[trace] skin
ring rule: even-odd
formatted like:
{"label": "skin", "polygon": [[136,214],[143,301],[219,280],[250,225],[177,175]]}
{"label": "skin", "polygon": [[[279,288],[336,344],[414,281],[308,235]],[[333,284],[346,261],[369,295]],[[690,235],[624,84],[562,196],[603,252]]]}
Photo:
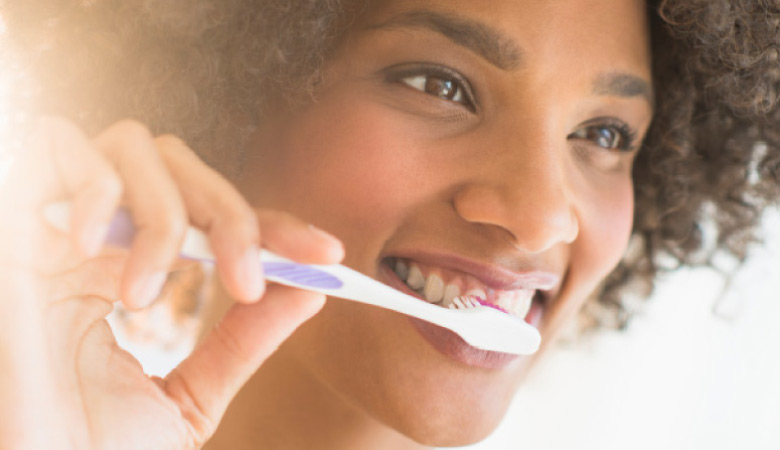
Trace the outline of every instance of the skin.
{"label": "skin", "polygon": [[[617,119],[635,132],[637,146],[651,121],[650,61],[644,2],[619,0],[493,1],[488,9],[478,1],[377,1],[356,21],[327,65],[316,103],[268,122],[257,135],[238,187],[252,205],[289,211],[330,231],[345,244],[347,265],[382,281],[382,259],[412,250],[453,254],[517,271],[543,269],[562,277],[540,325],[545,353],[588,296],[618,262],[627,244],[633,215],[631,169],[635,150],[619,151],[577,131],[591,125],[609,130]],[[255,375],[232,405],[210,448],[402,448],[469,444],[485,437],[499,422],[533,358],[520,358],[501,370],[470,367],[443,355],[426,342],[403,315],[330,298],[322,312],[303,326]],[[497,68],[478,51],[428,26],[403,18],[420,9],[485,24],[517,48]],[[463,75],[475,93],[475,108],[413,88],[404,77],[387,78],[387,67],[422,62],[443,65]],[[621,90],[603,80],[620,73],[624,80],[644,80]]]}

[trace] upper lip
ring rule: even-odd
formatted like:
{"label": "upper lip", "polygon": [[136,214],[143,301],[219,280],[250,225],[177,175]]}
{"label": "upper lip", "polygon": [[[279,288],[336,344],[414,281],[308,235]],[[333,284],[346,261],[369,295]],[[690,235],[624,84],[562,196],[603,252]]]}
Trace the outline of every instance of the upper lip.
{"label": "upper lip", "polygon": [[397,258],[408,259],[450,270],[457,271],[473,276],[487,287],[497,291],[522,290],[531,290],[550,291],[557,287],[562,278],[550,271],[533,268],[529,270],[521,270],[511,269],[503,265],[470,258],[455,254],[439,253],[433,253],[419,250],[387,255]]}

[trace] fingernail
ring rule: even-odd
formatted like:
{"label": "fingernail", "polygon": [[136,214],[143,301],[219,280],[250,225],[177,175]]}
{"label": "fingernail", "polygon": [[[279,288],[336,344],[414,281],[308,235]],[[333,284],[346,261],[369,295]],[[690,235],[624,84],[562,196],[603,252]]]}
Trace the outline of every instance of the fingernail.
{"label": "fingernail", "polygon": [[135,286],[133,291],[134,305],[140,308],[146,307],[149,305],[158,297],[167,278],[167,273],[163,272],[156,272],[148,276],[145,280],[139,281]]}
{"label": "fingernail", "polygon": [[308,225],[309,230],[318,235],[322,237],[326,238],[330,240],[338,240],[336,237],[329,233],[311,224]]}
{"label": "fingernail", "polygon": [[81,240],[82,247],[87,256],[91,257],[97,255],[100,251],[108,233],[108,224],[102,223],[100,224],[93,224],[86,229],[81,235],[80,242]]}
{"label": "fingernail", "polygon": [[264,288],[264,282],[263,269],[260,260],[260,252],[257,247],[253,246],[246,250],[244,254],[239,261],[236,272],[238,282],[249,299],[253,300],[258,298],[263,294]]}
{"label": "fingernail", "polygon": [[340,260],[344,257],[344,252],[343,243],[337,238],[331,234],[309,223],[309,229],[317,235],[321,237],[325,238],[330,241],[338,244],[338,247],[331,247],[331,258],[335,260]]}

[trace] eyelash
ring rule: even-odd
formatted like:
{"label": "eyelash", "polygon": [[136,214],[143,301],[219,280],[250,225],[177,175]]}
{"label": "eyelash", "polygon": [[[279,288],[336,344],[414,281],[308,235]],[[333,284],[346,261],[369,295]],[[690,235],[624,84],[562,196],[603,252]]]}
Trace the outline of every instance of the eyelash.
{"label": "eyelash", "polygon": [[[634,150],[636,146],[638,133],[627,124],[617,119],[606,117],[594,119],[584,124],[568,136],[569,139],[582,139],[591,141],[598,146],[607,150],[623,152],[630,152]],[[617,136],[620,140],[618,144],[613,146],[605,146],[597,144],[595,141],[599,136],[594,137],[587,134],[596,129],[610,129],[616,132]]]}
{"label": "eyelash", "polygon": [[[409,63],[387,68],[387,79],[391,82],[400,83],[409,88],[438,98],[445,101],[458,103],[472,112],[477,112],[475,95],[471,86],[467,79],[458,72],[447,67],[434,64],[422,63]],[[597,145],[607,150],[616,150],[620,152],[632,152],[636,146],[638,133],[625,123],[617,119],[608,117],[594,119],[584,124],[568,136],[569,139],[584,139],[596,142],[593,137],[588,136],[588,132],[600,128],[614,130],[620,140],[619,144],[611,147],[607,146]],[[428,84],[433,77],[452,82],[455,89],[452,98],[446,98],[427,91]],[[459,100],[454,98],[460,95],[463,99]],[[411,79],[417,79],[412,84]]]}
{"label": "eyelash", "polygon": [[[407,87],[435,97],[445,101],[456,103],[461,105],[472,112],[476,112],[476,102],[474,94],[470,84],[466,78],[458,72],[444,66],[422,63],[413,63],[389,68],[387,77],[390,82],[400,83]],[[451,82],[455,90],[453,94],[453,98],[446,98],[426,90],[432,78],[437,78],[445,82]],[[460,95],[460,100],[454,99]],[[412,82],[413,79],[418,79]]]}

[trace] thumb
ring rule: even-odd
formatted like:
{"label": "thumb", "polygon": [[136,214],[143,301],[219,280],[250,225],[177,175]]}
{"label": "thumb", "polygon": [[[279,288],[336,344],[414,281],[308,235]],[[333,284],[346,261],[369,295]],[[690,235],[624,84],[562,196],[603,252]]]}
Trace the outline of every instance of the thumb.
{"label": "thumb", "polygon": [[169,397],[179,405],[183,417],[188,421],[197,441],[203,443],[213,434],[229,403],[243,385],[259,367],[298,326],[318,312],[323,306],[325,297],[320,294],[278,285],[270,285],[265,295],[259,302],[251,304],[235,304],[192,354],[166,376],[162,386]]}

